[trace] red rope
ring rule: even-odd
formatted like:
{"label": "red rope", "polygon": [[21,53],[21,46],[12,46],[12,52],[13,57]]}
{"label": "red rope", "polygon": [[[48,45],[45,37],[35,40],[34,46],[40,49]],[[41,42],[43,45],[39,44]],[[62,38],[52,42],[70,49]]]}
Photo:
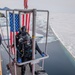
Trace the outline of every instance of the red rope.
{"label": "red rope", "polygon": [[24,10],[26,8],[27,10],[28,6],[28,0],[24,0]]}

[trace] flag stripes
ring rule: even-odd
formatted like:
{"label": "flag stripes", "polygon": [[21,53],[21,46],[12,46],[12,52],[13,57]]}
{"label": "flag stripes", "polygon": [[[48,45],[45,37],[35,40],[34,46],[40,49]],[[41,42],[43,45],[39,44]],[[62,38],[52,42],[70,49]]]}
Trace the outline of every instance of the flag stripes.
{"label": "flag stripes", "polygon": [[24,26],[26,26],[28,33],[30,29],[30,13],[26,13],[28,14],[22,14],[21,17],[22,21],[21,22],[21,27]]}

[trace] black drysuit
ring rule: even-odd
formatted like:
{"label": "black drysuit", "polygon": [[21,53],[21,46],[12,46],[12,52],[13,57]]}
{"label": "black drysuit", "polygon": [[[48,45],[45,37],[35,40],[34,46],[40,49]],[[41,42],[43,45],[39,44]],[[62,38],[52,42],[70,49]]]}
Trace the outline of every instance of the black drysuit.
{"label": "black drysuit", "polygon": [[[27,32],[23,34],[23,35],[19,33],[19,34],[16,35],[16,40],[17,54],[17,61],[19,57],[22,59],[22,63],[23,62],[27,61],[32,60],[32,40],[29,34]],[[37,45],[35,45],[35,49],[41,54],[43,53],[39,48],[37,44],[38,43],[34,43]],[[21,75],[24,75],[25,70],[25,66],[24,64],[21,68],[21,73],[22,71]],[[26,42],[25,38],[22,37],[25,37],[26,36],[30,39],[26,40],[28,41],[28,43],[24,43]],[[31,72],[32,70],[32,66],[29,62],[30,70]],[[23,38],[23,41],[21,43],[20,40],[22,38]]]}

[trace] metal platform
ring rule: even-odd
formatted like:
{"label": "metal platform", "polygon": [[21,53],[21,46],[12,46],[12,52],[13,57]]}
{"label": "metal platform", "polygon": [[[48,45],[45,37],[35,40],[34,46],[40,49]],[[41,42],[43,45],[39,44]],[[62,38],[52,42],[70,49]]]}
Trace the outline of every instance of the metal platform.
{"label": "metal platform", "polygon": [[[9,63],[8,65],[11,75],[15,75],[14,72],[14,64],[13,63]],[[26,68],[25,75],[32,75],[32,73],[30,71],[29,65],[27,63]],[[42,70],[42,69],[37,63],[35,66],[35,71],[37,71]],[[17,66],[17,75],[21,75],[21,67]],[[45,72],[39,72],[38,74],[34,74],[37,75],[49,75]]]}

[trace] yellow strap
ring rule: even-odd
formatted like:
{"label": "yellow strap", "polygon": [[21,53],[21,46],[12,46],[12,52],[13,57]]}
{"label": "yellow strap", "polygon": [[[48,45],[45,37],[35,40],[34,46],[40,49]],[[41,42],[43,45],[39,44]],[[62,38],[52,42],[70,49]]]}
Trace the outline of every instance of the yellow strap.
{"label": "yellow strap", "polygon": [[32,38],[35,38],[35,36],[32,36]]}

